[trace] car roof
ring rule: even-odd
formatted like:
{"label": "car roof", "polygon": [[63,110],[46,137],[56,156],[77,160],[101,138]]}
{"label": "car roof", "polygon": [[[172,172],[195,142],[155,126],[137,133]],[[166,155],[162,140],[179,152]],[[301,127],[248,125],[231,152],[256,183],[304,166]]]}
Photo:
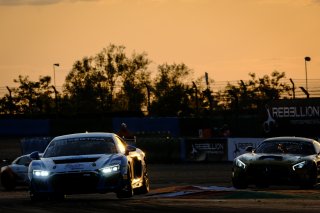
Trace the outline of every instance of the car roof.
{"label": "car roof", "polygon": [[286,141],[301,142],[305,142],[309,143],[318,142],[313,139],[302,137],[288,136],[284,136],[282,137],[274,137],[265,139],[263,142],[272,141]]}
{"label": "car roof", "polygon": [[94,137],[113,137],[117,134],[114,133],[104,132],[87,132],[83,133],[77,133],[64,135],[58,136],[52,139],[55,140],[60,140],[72,138],[77,138]]}
{"label": "car roof", "polygon": [[30,159],[30,154],[23,154],[25,155],[21,155],[15,158],[14,161],[18,159],[19,158],[25,157],[29,157]]}

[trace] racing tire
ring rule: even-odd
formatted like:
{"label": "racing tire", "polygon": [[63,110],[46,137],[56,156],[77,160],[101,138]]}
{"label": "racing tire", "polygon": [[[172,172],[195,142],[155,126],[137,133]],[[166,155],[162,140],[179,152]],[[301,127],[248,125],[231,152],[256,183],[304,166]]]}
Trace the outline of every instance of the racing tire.
{"label": "racing tire", "polygon": [[16,186],[15,179],[12,175],[7,172],[5,172],[1,174],[1,183],[4,188],[8,191],[13,190]]}
{"label": "racing tire", "polygon": [[118,199],[128,198],[132,197],[134,194],[132,184],[132,180],[131,169],[129,165],[128,166],[127,175],[127,179],[124,180],[125,183],[123,188],[119,191],[116,194]]}
{"label": "racing tire", "polygon": [[312,189],[316,186],[318,182],[317,175],[317,169],[315,165],[314,165],[312,169],[310,171],[308,175],[309,175],[309,179],[304,182],[300,184],[300,188],[303,189]]}
{"label": "racing tire", "polygon": [[247,182],[239,178],[232,178],[232,183],[234,188],[239,189],[246,189],[248,186]]}
{"label": "racing tire", "polygon": [[140,187],[136,189],[135,189],[134,193],[137,195],[142,194],[147,194],[149,192],[150,188],[150,184],[149,179],[147,174],[145,174],[143,178],[143,185]]}

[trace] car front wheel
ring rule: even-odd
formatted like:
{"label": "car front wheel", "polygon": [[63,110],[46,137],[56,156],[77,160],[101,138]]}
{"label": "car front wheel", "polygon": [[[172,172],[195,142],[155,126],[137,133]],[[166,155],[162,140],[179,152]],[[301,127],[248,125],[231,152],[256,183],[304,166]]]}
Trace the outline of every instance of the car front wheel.
{"label": "car front wheel", "polygon": [[122,189],[116,193],[117,197],[120,198],[128,198],[132,197],[134,193],[133,194],[132,179],[131,170],[130,166],[128,166],[127,175],[127,179],[124,179],[124,185]]}
{"label": "car front wheel", "polygon": [[143,178],[143,185],[135,190],[135,194],[144,194],[148,193],[150,189],[150,185],[148,176],[146,173]]}
{"label": "car front wheel", "polygon": [[300,184],[300,188],[305,189],[313,189],[318,182],[318,177],[317,170],[316,166],[313,166],[312,169],[310,169],[307,175],[306,180],[305,180]]}
{"label": "car front wheel", "polygon": [[244,189],[248,187],[248,183],[247,182],[241,175],[237,174],[233,171],[232,174],[232,183],[234,188],[239,189]]}

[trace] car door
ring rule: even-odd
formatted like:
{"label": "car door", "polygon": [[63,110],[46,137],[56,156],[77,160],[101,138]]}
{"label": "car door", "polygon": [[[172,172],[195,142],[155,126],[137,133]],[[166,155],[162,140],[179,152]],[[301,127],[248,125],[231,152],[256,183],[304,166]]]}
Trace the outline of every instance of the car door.
{"label": "car door", "polygon": [[22,156],[18,158],[12,163],[12,169],[15,173],[17,175],[18,181],[24,182],[28,181],[28,167],[31,161],[32,160],[28,157],[30,156]]}

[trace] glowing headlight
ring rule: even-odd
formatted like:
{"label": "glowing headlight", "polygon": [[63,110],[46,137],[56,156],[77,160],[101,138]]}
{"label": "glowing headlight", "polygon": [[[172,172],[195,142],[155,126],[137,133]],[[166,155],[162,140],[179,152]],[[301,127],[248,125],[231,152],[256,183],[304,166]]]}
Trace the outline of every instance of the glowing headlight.
{"label": "glowing headlight", "polygon": [[43,170],[33,170],[33,175],[36,177],[45,177],[49,176],[49,171]]}
{"label": "glowing headlight", "polygon": [[114,172],[116,172],[120,170],[120,166],[118,165],[113,165],[111,166],[105,167],[100,169],[100,171],[104,174],[108,174]]}
{"label": "glowing headlight", "polygon": [[236,166],[237,166],[244,169],[246,168],[246,164],[241,161],[242,160],[237,159],[236,162]]}
{"label": "glowing headlight", "polygon": [[296,164],[292,166],[293,170],[300,169],[304,167],[306,163],[306,161],[302,161],[302,162]]}

